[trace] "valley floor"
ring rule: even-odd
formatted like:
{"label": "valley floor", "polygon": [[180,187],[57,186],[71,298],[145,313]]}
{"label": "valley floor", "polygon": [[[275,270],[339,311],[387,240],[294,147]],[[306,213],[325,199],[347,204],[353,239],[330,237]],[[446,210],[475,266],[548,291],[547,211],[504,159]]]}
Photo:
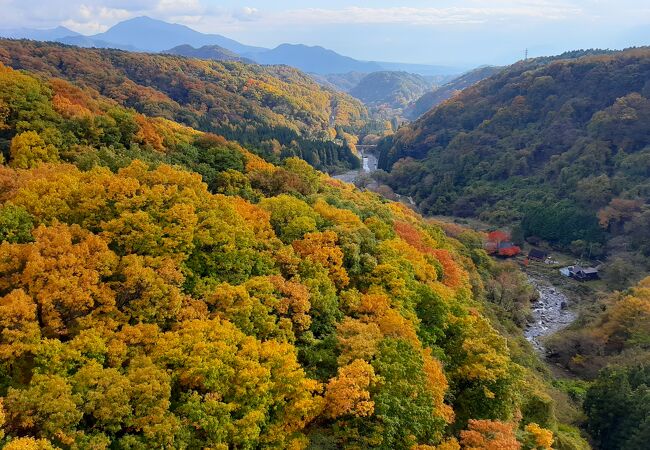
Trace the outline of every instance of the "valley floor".
{"label": "valley floor", "polygon": [[376,155],[370,152],[365,152],[361,151],[362,159],[362,167],[359,169],[351,170],[333,177],[335,178],[348,183],[353,183],[358,180],[361,175],[368,175],[376,171],[378,167],[378,159]]}
{"label": "valley floor", "polygon": [[575,303],[562,290],[553,285],[551,281],[538,275],[528,275],[528,279],[539,293],[539,299],[532,307],[532,321],[529,322],[523,334],[526,338],[541,355],[545,355],[545,347],[543,341],[545,337],[553,334],[568,326],[576,319],[577,315],[573,308]]}

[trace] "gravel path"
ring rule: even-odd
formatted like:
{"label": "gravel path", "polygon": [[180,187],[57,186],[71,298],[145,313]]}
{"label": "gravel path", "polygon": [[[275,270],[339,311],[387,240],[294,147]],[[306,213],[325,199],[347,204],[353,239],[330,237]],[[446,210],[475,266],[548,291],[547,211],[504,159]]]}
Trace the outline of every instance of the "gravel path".
{"label": "gravel path", "polygon": [[570,301],[567,296],[547,281],[529,276],[529,280],[533,286],[537,289],[540,295],[539,300],[532,305],[532,312],[533,320],[528,324],[524,334],[526,338],[533,346],[538,351],[543,354],[546,350],[541,339],[560,330],[571,324],[576,318],[576,314],[569,309]]}

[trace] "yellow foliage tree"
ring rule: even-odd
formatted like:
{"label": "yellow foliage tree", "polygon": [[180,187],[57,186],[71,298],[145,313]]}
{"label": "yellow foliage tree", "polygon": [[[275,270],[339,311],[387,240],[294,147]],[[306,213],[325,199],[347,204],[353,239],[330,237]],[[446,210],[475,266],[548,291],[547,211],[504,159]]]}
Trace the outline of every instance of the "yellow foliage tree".
{"label": "yellow foliage tree", "polygon": [[374,410],[374,403],[371,399],[369,388],[380,380],[375,376],[373,366],[362,360],[356,359],[351,363],[339,369],[338,376],[330,380],[326,388],[325,398],[328,416],[334,418],[349,415],[359,417],[365,417],[373,414]]}
{"label": "yellow foliage tree", "polygon": [[551,450],[554,439],[553,434],[550,430],[545,429],[534,423],[528,423],[524,429],[525,433],[524,440],[526,448],[534,450]]}
{"label": "yellow foliage tree", "polygon": [[595,331],[596,335],[601,337],[610,348],[621,350],[627,346],[638,344],[645,345],[650,344],[650,277],[647,277],[631,290],[631,294],[618,298],[614,297],[614,301],[603,316],[601,325]]}
{"label": "yellow foliage tree", "polygon": [[22,289],[16,289],[0,299],[0,359],[5,360],[11,360],[19,358],[29,351],[33,350],[40,340],[40,329],[36,317],[36,305],[31,297],[26,294]]}
{"label": "yellow foliage tree", "polygon": [[519,450],[521,445],[516,438],[514,424],[497,421],[483,420],[470,420],[468,424],[468,430],[461,431],[461,435],[460,444],[464,450]]}
{"label": "yellow foliage tree", "polygon": [[22,437],[10,441],[4,446],[4,450],[55,450],[58,448],[51,444],[48,440],[44,439],[36,439],[29,437]]}
{"label": "yellow foliage tree", "polygon": [[369,360],[376,354],[378,343],[383,337],[382,333],[379,327],[376,323],[366,323],[360,320],[347,317],[337,326],[337,337],[341,352],[338,361],[341,366],[349,363],[357,359],[365,360]]}
{"label": "yellow foliage tree", "polygon": [[13,274],[14,288],[22,288],[34,301],[38,309],[38,319],[43,327],[44,335],[55,336],[66,335],[77,320],[94,311],[98,314],[110,312],[115,304],[115,294],[102,280],[113,273],[118,259],[101,238],[77,226],[55,225],[51,227],[41,226],[34,231],[35,242],[28,244],[14,244],[0,247],[0,260],[15,252],[22,263],[22,271]]}
{"label": "yellow foliage tree", "polygon": [[25,169],[34,167],[42,162],[52,162],[58,160],[58,151],[52,144],[46,144],[39,134],[33,131],[26,131],[15,136],[11,141],[10,152],[11,159],[10,163],[12,167]]}
{"label": "yellow foliage tree", "polygon": [[322,233],[318,232],[306,234],[304,239],[292,242],[292,246],[296,252],[308,260],[320,264],[329,271],[330,279],[340,288],[345,287],[349,282],[349,277],[343,265],[343,253],[337,245],[338,236],[335,232],[327,231]]}

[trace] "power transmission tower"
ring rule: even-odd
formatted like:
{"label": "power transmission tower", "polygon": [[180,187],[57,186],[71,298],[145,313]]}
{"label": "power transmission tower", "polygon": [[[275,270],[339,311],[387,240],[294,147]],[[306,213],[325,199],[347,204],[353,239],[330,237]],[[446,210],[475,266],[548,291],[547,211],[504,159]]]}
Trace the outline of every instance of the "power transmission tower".
{"label": "power transmission tower", "polygon": [[528,57],[528,50],[526,47],[525,52],[525,56],[524,61],[527,61]]}

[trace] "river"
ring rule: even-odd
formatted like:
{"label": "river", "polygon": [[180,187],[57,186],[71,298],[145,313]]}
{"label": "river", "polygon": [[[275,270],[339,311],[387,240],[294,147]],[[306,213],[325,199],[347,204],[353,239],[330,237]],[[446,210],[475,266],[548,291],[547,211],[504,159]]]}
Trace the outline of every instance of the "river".
{"label": "river", "polygon": [[570,300],[566,295],[548,281],[540,278],[528,275],[529,282],[536,288],[539,293],[539,300],[532,305],[532,320],[527,326],[524,332],[526,339],[532,344],[535,349],[543,355],[546,349],[543,344],[543,338],[557,332],[570,325],[576,318],[576,313],[570,309]]}
{"label": "river", "polygon": [[376,155],[368,151],[361,151],[362,159],[362,168],[353,170],[334,176],[335,178],[348,183],[353,183],[363,174],[369,174],[377,170],[378,164],[378,159]]}
{"label": "river", "polygon": [[[539,300],[532,305],[532,319],[524,331],[524,336],[540,354],[544,355],[546,350],[543,343],[543,338],[559,331],[571,324],[576,318],[576,313],[570,309],[571,302],[566,295],[547,280],[537,275],[535,276],[528,274],[529,281],[539,293]],[[352,170],[333,177],[349,183],[353,183],[362,175],[369,174],[377,170],[378,160],[374,153],[367,151],[362,151],[362,167],[356,170]],[[409,197],[409,203],[414,205],[413,200]]]}

